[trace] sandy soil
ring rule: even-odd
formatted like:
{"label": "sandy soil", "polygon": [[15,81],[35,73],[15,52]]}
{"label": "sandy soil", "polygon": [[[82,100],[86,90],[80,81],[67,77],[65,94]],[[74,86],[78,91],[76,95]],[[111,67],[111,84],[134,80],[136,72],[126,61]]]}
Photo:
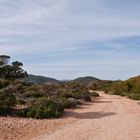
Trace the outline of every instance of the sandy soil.
{"label": "sandy soil", "polygon": [[67,110],[65,116],[59,119],[39,120],[29,119],[9,117],[0,117],[0,140],[140,140],[140,105],[135,101],[122,97],[112,95],[107,95],[102,92],[99,92],[101,97],[97,98],[93,103],[87,103],[83,105],[76,109]]}
{"label": "sandy soil", "polygon": [[73,118],[63,119],[64,118],[59,119],[41,120],[27,119],[23,118],[5,117],[0,117],[0,140],[29,140],[33,138],[43,134],[45,133],[49,133],[55,131],[55,130],[60,128],[65,125],[68,124],[72,123],[74,120]]}
{"label": "sandy soil", "polygon": [[45,134],[31,140],[140,140],[140,105],[135,101],[133,101],[124,97],[121,97],[112,95],[107,95],[102,92],[100,92],[101,97],[93,103],[82,106],[80,109],[72,110],[68,113],[64,120],[70,119],[70,120],[74,119],[73,122],[66,124],[62,127],[58,129],[55,131]]}

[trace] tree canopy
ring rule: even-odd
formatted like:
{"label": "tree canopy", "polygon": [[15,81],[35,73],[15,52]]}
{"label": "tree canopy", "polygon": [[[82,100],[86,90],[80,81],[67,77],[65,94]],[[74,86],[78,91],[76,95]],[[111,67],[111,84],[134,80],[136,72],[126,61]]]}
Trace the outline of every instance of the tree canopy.
{"label": "tree canopy", "polygon": [[27,76],[27,72],[22,69],[23,64],[20,62],[16,61],[11,64],[8,64],[10,57],[11,56],[1,55],[0,58],[0,67],[1,65],[0,70],[0,79],[4,79],[13,80],[23,78]]}
{"label": "tree canopy", "polygon": [[4,55],[0,55],[0,66],[2,66],[8,64],[9,60],[10,60],[10,56]]}

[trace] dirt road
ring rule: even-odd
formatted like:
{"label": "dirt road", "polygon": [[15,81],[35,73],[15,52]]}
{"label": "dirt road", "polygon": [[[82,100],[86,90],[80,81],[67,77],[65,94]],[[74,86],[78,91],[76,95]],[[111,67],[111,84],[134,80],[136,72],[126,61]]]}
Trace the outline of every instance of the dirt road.
{"label": "dirt road", "polygon": [[140,105],[135,101],[122,97],[111,95],[107,95],[102,92],[99,93],[101,97],[92,103],[88,104],[85,105],[80,108],[68,113],[65,117],[69,118],[73,117],[75,120],[73,123],[65,125],[65,126],[61,128],[56,130],[55,132],[51,132],[50,134],[46,134],[32,140],[140,140]]}

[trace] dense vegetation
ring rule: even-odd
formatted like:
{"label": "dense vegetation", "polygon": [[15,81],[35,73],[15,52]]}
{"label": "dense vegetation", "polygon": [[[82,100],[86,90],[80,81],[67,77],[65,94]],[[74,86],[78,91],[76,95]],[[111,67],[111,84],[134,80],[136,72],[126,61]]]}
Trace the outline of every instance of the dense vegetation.
{"label": "dense vegetation", "polygon": [[30,107],[26,115],[28,116],[26,117],[33,117],[31,118],[41,119],[55,117],[55,118],[59,117],[63,114],[64,110],[64,106],[63,106],[62,102],[58,101],[60,100],[43,99],[41,100],[40,100]]}
{"label": "dense vegetation", "polygon": [[16,104],[16,99],[14,95],[10,93],[6,92],[2,92],[1,90],[0,95],[0,110],[1,112],[6,111],[6,110],[11,108],[15,106]]}
{"label": "dense vegetation", "polygon": [[92,97],[96,97],[99,95],[96,93],[90,93],[87,86],[85,84],[72,82],[62,83],[54,81],[56,80],[50,82],[38,84],[31,82],[24,81],[26,80],[28,75],[27,72],[22,69],[23,64],[17,61],[10,64],[8,63],[10,58],[9,56],[0,56],[0,114],[3,115],[13,114],[22,117],[30,117],[38,119],[50,118],[55,117],[59,117],[64,114],[64,109],[67,108],[72,108],[76,107],[82,103],[83,101],[90,102]]}
{"label": "dense vegetation", "polygon": [[[127,96],[132,99],[140,100],[140,76],[132,78],[128,80],[124,81],[118,81],[100,80],[96,78],[92,77],[87,77],[79,78],[75,80],[67,82],[59,82],[54,79],[47,79],[43,77],[35,77],[31,75],[28,79],[28,73],[22,69],[23,63],[16,61],[11,64],[9,62],[10,57],[4,55],[0,57],[0,115],[16,115],[20,117],[30,117],[38,119],[52,118],[56,118],[62,116],[65,108],[74,108],[82,104],[83,101],[90,102],[92,98],[100,96],[93,90],[103,90],[107,93],[111,94],[115,94],[123,96]],[[38,79],[42,81],[38,84]],[[34,79],[32,82],[32,78]],[[30,79],[30,81],[26,80]]]}
{"label": "dense vegetation", "polygon": [[89,90],[102,90],[109,94],[113,94],[117,95],[126,96],[132,99],[136,100],[140,100],[140,76],[136,77],[134,77],[129,79],[125,81],[117,80],[118,81],[103,80],[99,80],[86,77],[85,78],[81,78],[77,80],[75,80],[79,83],[84,83],[84,85],[86,85]]}
{"label": "dense vegetation", "polygon": [[113,83],[109,86],[108,87],[106,90],[109,94],[114,94],[124,96],[126,96],[132,99],[136,100],[140,100],[140,76],[139,76],[137,77],[136,77],[129,79],[125,81],[117,81]]}
{"label": "dense vegetation", "polygon": [[[4,55],[0,57],[0,115],[16,115],[22,117],[30,117],[38,119],[52,118],[52,117],[56,118],[62,116],[65,108],[74,108],[82,104],[83,101],[90,102],[92,98],[100,96],[93,90],[103,90],[107,93],[111,94],[115,94],[123,96],[127,96],[132,99],[140,100],[140,76],[132,78],[128,80],[124,81],[118,81],[100,80],[96,78],[92,77],[87,77],[79,78],[75,80],[67,82],[58,82],[54,79],[47,79],[43,77],[39,77],[30,76],[29,78],[27,72],[22,69],[23,63],[16,61],[11,64],[9,62],[10,57]],[[31,82],[24,80],[28,79],[32,80],[32,77],[36,79]],[[41,79],[41,83],[38,83],[37,78]],[[42,83],[42,78],[44,79]],[[47,83],[44,82],[47,81]]]}

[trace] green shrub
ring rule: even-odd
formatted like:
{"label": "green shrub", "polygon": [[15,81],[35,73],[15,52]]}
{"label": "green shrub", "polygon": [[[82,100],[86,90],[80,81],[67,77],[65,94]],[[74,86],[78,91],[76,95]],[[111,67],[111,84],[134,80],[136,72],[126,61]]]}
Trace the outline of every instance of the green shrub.
{"label": "green shrub", "polygon": [[7,87],[9,85],[9,81],[7,80],[0,80],[0,89]]}
{"label": "green shrub", "polygon": [[64,108],[61,102],[57,100],[50,100],[45,99],[41,100],[37,103],[31,107],[27,113],[27,117],[30,117],[38,119],[53,118],[53,117],[55,118],[59,117],[63,114],[64,110]]}
{"label": "green shrub", "polygon": [[109,91],[108,94],[113,95],[122,95],[123,93],[123,91],[111,90],[113,91]]}
{"label": "green shrub", "polygon": [[68,98],[66,99],[70,98],[73,98],[74,97],[73,93],[69,91],[64,91],[66,92],[63,92],[59,94],[60,96],[60,98]]}
{"label": "green shrub", "polygon": [[77,100],[73,98],[65,99],[67,98],[61,98],[60,100],[62,101],[64,108],[70,108],[77,107],[75,106],[81,103]]}
{"label": "green shrub", "polygon": [[91,99],[90,95],[84,94],[86,95],[82,95],[81,98],[82,99],[87,102],[90,102],[91,100]]}
{"label": "green shrub", "polygon": [[34,91],[30,90],[32,91],[26,91],[24,94],[25,97],[32,97],[37,98],[45,96],[42,94],[44,93]]}
{"label": "green shrub", "polygon": [[78,100],[73,98],[69,98],[68,101],[72,102],[70,103],[74,105],[72,106],[80,105],[82,103]]}
{"label": "green shrub", "polygon": [[91,100],[90,93],[86,90],[82,90],[80,91],[76,91],[74,95],[76,99],[81,99],[87,102],[90,102]]}
{"label": "green shrub", "polygon": [[140,100],[140,94],[136,94],[132,93],[134,94],[129,94],[128,97],[134,100]]}
{"label": "green shrub", "polygon": [[91,101],[90,94],[88,91],[84,91],[80,90],[82,91],[78,90],[75,90],[71,91],[66,91],[60,94],[60,97],[63,98],[68,98],[66,99],[72,98],[77,99],[81,99],[85,101]]}
{"label": "green shrub", "polygon": [[24,105],[26,102],[23,98],[17,97],[16,98],[16,103],[19,105]]}
{"label": "green shrub", "polygon": [[34,91],[38,92],[40,90],[40,86],[36,84],[29,86],[26,88],[26,91]]}
{"label": "green shrub", "polygon": [[29,110],[28,108],[24,108],[24,109],[17,110],[16,115],[19,117],[27,117],[27,114]]}
{"label": "green shrub", "polygon": [[89,94],[93,97],[99,97],[99,94],[96,92],[92,92]]}
{"label": "green shrub", "polygon": [[7,109],[9,109],[15,106],[16,104],[16,100],[15,96],[11,93],[7,93],[3,91],[4,92],[0,92],[0,110]]}
{"label": "green shrub", "polygon": [[112,84],[109,89],[109,93],[117,95],[126,96],[132,99],[136,100],[140,100],[140,76],[136,77],[134,77],[129,79],[125,81],[117,81],[113,83]]}
{"label": "green shrub", "polygon": [[113,95],[114,95],[127,96],[128,94],[128,93],[121,91],[109,91],[108,94]]}

